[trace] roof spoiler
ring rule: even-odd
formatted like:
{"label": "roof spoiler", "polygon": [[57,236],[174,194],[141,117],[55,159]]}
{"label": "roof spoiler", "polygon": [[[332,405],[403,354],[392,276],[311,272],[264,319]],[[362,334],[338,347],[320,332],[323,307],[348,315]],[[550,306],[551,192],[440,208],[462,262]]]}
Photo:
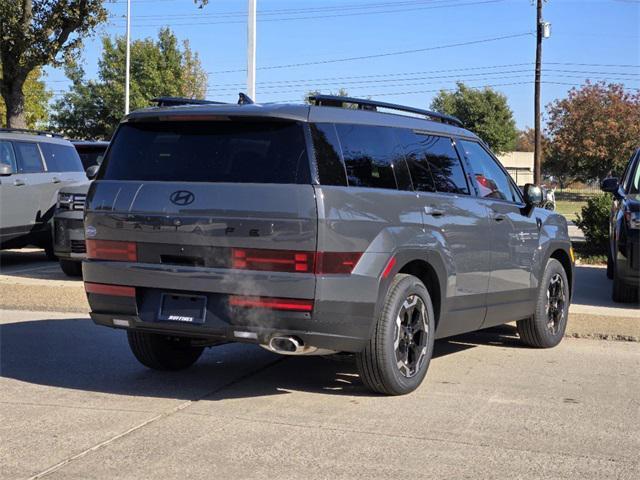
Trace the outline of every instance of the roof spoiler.
{"label": "roof spoiler", "polygon": [[[228,102],[223,102],[201,99],[195,99],[180,97],[165,96],[161,97],[152,98],[150,102],[156,103],[156,107],[166,107],[186,105],[228,105]],[[240,92],[237,104],[242,105],[253,104],[254,102],[249,96],[241,92]]]}
{"label": "roof spoiler", "polygon": [[162,96],[164,97],[157,97],[150,100],[154,103],[159,107],[164,107],[186,105],[208,105],[225,104],[225,102],[221,102],[201,99],[195,99],[180,97]]}
{"label": "roof spoiler", "polygon": [[330,106],[343,108],[347,105],[356,105],[358,109],[363,110],[376,111],[380,108],[405,112],[426,116],[427,118],[458,127],[464,127],[463,122],[456,117],[432,111],[372,100],[349,97],[317,94],[308,97],[308,100],[317,106]]}

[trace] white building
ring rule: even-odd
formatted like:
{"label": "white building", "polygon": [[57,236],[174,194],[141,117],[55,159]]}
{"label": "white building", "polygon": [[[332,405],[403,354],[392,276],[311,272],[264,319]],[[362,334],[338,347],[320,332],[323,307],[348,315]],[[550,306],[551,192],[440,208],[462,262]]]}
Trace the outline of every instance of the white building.
{"label": "white building", "polygon": [[500,161],[515,181],[518,186],[522,186],[527,183],[533,183],[534,177],[534,152],[523,152],[515,151],[497,155]]}

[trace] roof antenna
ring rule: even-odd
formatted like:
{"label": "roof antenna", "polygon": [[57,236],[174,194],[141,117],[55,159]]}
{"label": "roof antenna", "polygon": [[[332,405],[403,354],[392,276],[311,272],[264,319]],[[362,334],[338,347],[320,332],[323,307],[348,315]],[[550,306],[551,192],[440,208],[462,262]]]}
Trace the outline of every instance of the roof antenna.
{"label": "roof antenna", "polygon": [[254,104],[254,101],[247,95],[241,92],[239,94],[238,105]]}

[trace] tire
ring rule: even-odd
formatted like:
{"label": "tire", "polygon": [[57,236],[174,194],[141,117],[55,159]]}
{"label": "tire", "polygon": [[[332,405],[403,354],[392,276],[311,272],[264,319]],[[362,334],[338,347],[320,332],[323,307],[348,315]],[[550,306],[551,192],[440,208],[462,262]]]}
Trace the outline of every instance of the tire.
{"label": "tire", "polygon": [[614,278],[613,267],[613,262],[612,257],[610,252],[608,250],[607,255],[606,277],[610,280]]}
{"label": "tire", "polygon": [[[562,339],[566,329],[570,299],[570,293],[567,275],[561,263],[554,258],[548,260],[540,285],[535,312],[532,317],[517,322],[517,328],[521,341],[526,345],[537,348],[549,348],[558,345]],[[549,306],[552,310],[548,310],[548,294],[551,294],[552,301]],[[557,291],[558,299],[554,298]]]}
{"label": "tire", "polygon": [[[433,352],[435,332],[435,319],[430,295],[422,282],[413,275],[399,274],[394,277],[372,335],[364,350],[356,355],[357,366],[364,385],[372,391],[389,395],[400,395],[409,393],[418,387],[426,375]],[[401,367],[397,354],[401,358],[405,355],[405,361]],[[399,319],[402,312],[414,315],[405,315],[403,320]],[[411,321],[411,325],[404,325],[404,321]],[[400,320],[405,328],[398,328]]]}
{"label": "tire", "polygon": [[195,363],[203,352],[204,348],[191,346],[188,339],[184,338],[170,337],[165,335],[129,330],[127,333],[129,345],[133,354],[140,363],[152,369],[157,370],[172,371],[186,369]]}
{"label": "tire", "polygon": [[48,260],[53,261],[57,260],[57,258],[54,251],[54,247],[52,242],[46,242],[42,247]]}
{"label": "tire", "polygon": [[82,265],[80,261],[76,261],[59,259],[60,266],[62,270],[67,276],[74,277],[82,277]]}
{"label": "tire", "polygon": [[612,298],[614,302],[621,303],[630,303],[638,301],[638,291],[639,287],[631,284],[626,283],[621,280],[618,275],[617,269],[614,268],[613,277]]}

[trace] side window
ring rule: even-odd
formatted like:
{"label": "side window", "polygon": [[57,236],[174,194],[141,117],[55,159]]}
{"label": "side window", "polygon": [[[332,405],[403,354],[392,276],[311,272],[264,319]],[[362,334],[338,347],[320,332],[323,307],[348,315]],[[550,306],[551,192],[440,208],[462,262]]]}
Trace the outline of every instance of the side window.
{"label": "side window", "polygon": [[336,128],[342,148],[349,186],[396,189],[397,185],[392,164],[395,158],[401,158],[401,153],[397,145],[394,133],[392,128],[372,126],[337,124]]}
{"label": "side window", "polygon": [[450,138],[420,133],[405,129],[402,134],[402,141],[415,190],[422,191],[463,194],[468,195],[469,191],[462,165]]}
{"label": "side window", "polygon": [[37,144],[32,142],[15,142],[14,145],[17,155],[17,163],[18,167],[17,171],[20,173],[39,173],[44,171],[41,154]]}
{"label": "side window", "polygon": [[311,131],[319,180],[321,185],[331,185],[346,186],[347,182],[345,168],[340,155],[340,146],[335,128],[333,124],[311,124]]}
{"label": "side window", "polygon": [[78,172],[84,170],[82,163],[75,148],[70,146],[48,143],[41,143],[40,146],[47,166],[47,170],[51,172]]}
{"label": "side window", "polygon": [[5,164],[11,167],[13,172],[17,172],[17,166],[15,154],[13,147],[11,142],[5,141],[0,141],[0,164]]}
{"label": "side window", "polygon": [[458,140],[458,144],[462,149],[472,169],[472,174],[476,181],[479,191],[480,197],[492,198],[514,202],[520,202],[521,200],[514,188],[508,176],[496,162],[480,144],[476,142],[463,140]]}

